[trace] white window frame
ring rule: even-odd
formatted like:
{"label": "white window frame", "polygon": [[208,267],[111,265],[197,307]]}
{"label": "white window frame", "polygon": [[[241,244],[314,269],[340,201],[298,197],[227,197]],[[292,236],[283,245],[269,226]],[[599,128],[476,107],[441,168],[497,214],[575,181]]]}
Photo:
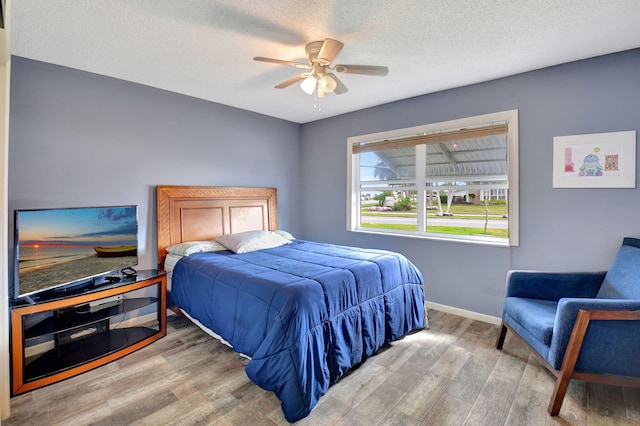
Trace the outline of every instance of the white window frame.
{"label": "white window frame", "polygon": [[[453,241],[500,246],[519,246],[519,199],[518,142],[518,109],[442,122],[384,132],[348,137],[347,143],[347,231],[356,232]],[[359,155],[354,155],[353,150],[354,145],[369,142],[400,138],[418,134],[424,134],[455,129],[461,129],[504,121],[508,122],[507,147],[508,207],[509,235],[508,239],[491,237],[433,233],[431,232],[392,230],[360,226],[360,209],[361,205],[360,188],[360,172]],[[426,189],[426,165],[416,164],[416,188],[419,194]],[[425,212],[424,197],[418,196],[418,211]],[[420,226],[420,222],[426,220],[418,214],[418,229],[425,229]],[[416,145],[416,150],[421,149],[420,145]]]}

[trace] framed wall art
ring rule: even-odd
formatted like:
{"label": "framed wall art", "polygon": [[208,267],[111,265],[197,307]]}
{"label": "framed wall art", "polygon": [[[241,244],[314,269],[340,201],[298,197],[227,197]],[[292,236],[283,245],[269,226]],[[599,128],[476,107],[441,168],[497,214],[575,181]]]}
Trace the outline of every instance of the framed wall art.
{"label": "framed wall art", "polygon": [[636,176],[636,131],[615,132],[553,137],[553,188],[635,188]]}

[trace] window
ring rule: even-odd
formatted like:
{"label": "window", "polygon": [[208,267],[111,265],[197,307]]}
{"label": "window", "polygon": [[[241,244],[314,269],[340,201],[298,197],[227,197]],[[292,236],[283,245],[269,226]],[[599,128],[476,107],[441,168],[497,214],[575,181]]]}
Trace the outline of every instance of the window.
{"label": "window", "polygon": [[503,245],[518,245],[518,209],[517,110],[508,111],[374,134],[348,138],[348,172],[350,177],[348,192],[348,231],[365,232]]}

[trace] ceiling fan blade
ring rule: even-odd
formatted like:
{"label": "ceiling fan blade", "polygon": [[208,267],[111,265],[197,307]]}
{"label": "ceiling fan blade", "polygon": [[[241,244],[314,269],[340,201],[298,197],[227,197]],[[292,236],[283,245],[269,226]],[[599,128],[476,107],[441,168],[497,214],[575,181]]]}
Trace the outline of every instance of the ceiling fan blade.
{"label": "ceiling fan blade", "polygon": [[255,57],[253,58],[255,61],[259,61],[279,64],[283,65],[294,66],[298,68],[308,69],[311,67],[307,64],[298,62],[276,59],[263,57]]}
{"label": "ceiling fan blade", "polygon": [[306,79],[309,75],[308,73],[304,73],[299,75],[298,75],[287,80],[275,86],[275,88],[280,89],[282,89],[302,80]]}
{"label": "ceiling fan blade", "polygon": [[337,84],[336,87],[333,92],[338,95],[346,93],[348,89],[338,78],[335,74],[329,74]]}
{"label": "ceiling fan blade", "polygon": [[339,73],[344,73],[365,75],[380,76],[384,76],[388,75],[388,67],[383,66],[355,65],[341,64],[334,67],[335,71]]}
{"label": "ceiling fan blade", "polygon": [[317,60],[321,65],[325,66],[331,63],[342,49],[344,45],[343,43],[333,39],[328,38],[324,40],[324,41],[317,56]]}

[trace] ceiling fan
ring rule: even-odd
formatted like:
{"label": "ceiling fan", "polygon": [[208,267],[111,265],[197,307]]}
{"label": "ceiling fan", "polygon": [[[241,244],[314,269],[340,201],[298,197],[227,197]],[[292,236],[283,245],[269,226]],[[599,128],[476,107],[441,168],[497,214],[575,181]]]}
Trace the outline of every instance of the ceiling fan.
{"label": "ceiling fan", "polygon": [[308,70],[275,86],[278,89],[283,89],[297,82],[302,81],[300,86],[304,92],[310,95],[315,91],[318,97],[323,97],[331,93],[342,94],[348,92],[347,88],[332,71],[339,73],[379,76],[387,76],[388,68],[383,66],[338,64],[331,67],[332,62],[344,46],[342,42],[328,38],[323,41],[314,41],[307,44],[305,48],[308,64],[300,62],[261,57],[254,57],[254,60],[292,66],[302,69]]}

